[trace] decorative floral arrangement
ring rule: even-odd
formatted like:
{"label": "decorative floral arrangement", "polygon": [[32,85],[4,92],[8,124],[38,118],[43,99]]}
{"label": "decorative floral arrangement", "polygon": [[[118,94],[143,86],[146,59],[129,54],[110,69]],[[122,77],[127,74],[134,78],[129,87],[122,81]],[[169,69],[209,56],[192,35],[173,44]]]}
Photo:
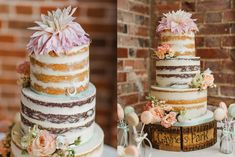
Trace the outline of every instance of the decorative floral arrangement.
{"label": "decorative floral arrangement", "polygon": [[208,88],[208,87],[212,88],[217,86],[214,83],[214,75],[213,77],[212,73],[210,69],[208,69],[202,73],[198,74],[196,74],[196,75],[193,79],[191,83],[188,85],[192,88],[199,88],[199,90],[203,90]]}
{"label": "decorative floral arrangement", "polygon": [[30,84],[30,63],[28,61],[24,61],[26,62],[21,63],[17,68],[16,70],[19,75],[20,75],[20,78],[18,80],[18,84],[23,87],[28,87]]}
{"label": "decorative floral arrangement", "polygon": [[141,114],[142,119],[146,119],[148,116],[148,118],[152,124],[156,123],[160,123],[163,127],[168,128],[175,124],[178,120],[177,119],[181,114],[181,116],[185,114],[185,112],[184,110],[179,113],[172,110],[174,109],[170,106],[165,104],[165,101],[161,101],[157,100],[154,96],[148,96],[147,98],[148,102],[146,104],[144,108],[145,111]]}
{"label": "decorative floral arrangement", "polygon": [[166,14],[162,14],[164,15],[159,23],[160,23],[157,28],[157,31],[160,32],[164,30],[169,30],[173,33],[179,33],[179,34],[183,33],[187,33],[193,31],[199,31],[197,26],[195,22],[196,20],[191,18],[192,14],[190,13],[188,13],[182,10],[178,10],[177,12],[173,11]]}
{"label": "decorative floral arrangement", "polygon": [[[10,131],[6,134],[6,137],[2,140],[0,142],[0,156],[3,157],[11,157],[11,153],[10,155],[11,151],[11,135]],[[13,125],[8,129],[11,130],[13,126]]]}
{"label": "decorative floral arrangement", "polygon": [[73,149],[69,148],[69,146],[74,145],[79,145],[80,143],[80,137],[77,138],[77,139],[74,143],[70,144],[66,140],[64,137],[64,136],[59,135],[57,136],[53,134],[51,134],[46,130],[40,130],[36,125],[31,129],[30,129],[28,133],[24,135],[21,139],[21,147],[25,150],[21,153],[24,154],[26,153],[33,157],[49,156],[56,157],[75,157],[75,153]]}
{"label": "decorative floral arrangement", "polygon": [[154,50],[155,55],[160,59],[171,58],[172,58],[176,55],[175,54],[171,49],[170,45],[168,44],[163,44],[160,46],[158,46],[157,50]]}
{"label": "decorative floral arrangement", "polygon": [[53,51],[58,55],[62,53],[67,53],[75,46],[79,46],[90,43],[89,35],[87,34],[77,22],[74,22],[75,17],[72,17],[72,16],[76,10],[76,8],[71,9],[71,5],[67,8],[62,9],[64,10],[58,9],[55,11],[50,12],[49,11],[47,16],[42,14],[41,17],[42,21],[38,21],[34,22],[39,26],[32,27],[28,29],[35,30],[37,31],[32,35],[30,40],[27,46],[27,48],[30,54],[34,53],[34,54],[38,55],[50,53],[48,52]]}

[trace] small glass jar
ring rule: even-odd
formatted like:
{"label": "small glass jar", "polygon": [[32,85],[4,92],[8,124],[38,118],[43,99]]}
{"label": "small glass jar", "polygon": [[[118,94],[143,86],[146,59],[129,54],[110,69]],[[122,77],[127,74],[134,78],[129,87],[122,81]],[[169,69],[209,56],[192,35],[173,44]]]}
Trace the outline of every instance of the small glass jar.
{"label": "small glass jar", "polygon": [[122,122],[118,124],[117,129],[117,142],[118,146],[120,146],[127,147],[128,145],[128,129],[129,131],[128,126],[126,123]]}
{"label": "small glass jar", "polygon": [[225,154],[231,154],[233,151],[233,139],[229,130],[225,130],[225,128],[222,133],[222,135],[220,143],[220,152],[224,153]]}

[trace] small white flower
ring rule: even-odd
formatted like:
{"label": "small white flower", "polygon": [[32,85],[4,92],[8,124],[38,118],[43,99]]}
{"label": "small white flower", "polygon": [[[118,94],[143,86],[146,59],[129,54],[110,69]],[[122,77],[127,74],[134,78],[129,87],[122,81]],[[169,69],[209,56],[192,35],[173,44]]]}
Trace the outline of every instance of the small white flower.
{"label": "small white flower", "polygon": [[60,135],[58,137],[57,135],[56,142],[56,148],[58,149],[62,149],[63,150],[67,149],[68,145],[69,145],[67,139],[64,137],[66,136]]}

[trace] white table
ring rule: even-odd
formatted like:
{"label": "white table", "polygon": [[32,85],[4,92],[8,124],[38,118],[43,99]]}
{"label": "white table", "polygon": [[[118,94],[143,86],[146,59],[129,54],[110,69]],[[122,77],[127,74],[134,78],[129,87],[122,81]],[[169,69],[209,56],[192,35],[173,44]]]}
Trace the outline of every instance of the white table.
{"label": "white table", "polygon": [[217,141],[217,142],[214,146],[204,149],[195,151],[187,152],[177,152],[165,151],[161,150],[153,149],[152,153],[152,157],[235,157],[235,150],[233,154],[224,154],[220,152],[219,151],[219,141]]}

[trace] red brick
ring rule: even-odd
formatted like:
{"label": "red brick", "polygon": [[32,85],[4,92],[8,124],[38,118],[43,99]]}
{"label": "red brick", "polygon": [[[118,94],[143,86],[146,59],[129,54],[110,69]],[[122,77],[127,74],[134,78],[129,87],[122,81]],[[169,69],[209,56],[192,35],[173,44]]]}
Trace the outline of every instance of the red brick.
{"label": "red brick", "polygon": [[24,30],[28,28],[37,25],[32,22],[27,22],[12,20],[11,19],[8,23],[9,28],[18,29],[24,29]]}
{"label": "red brick", "polygon": [[16,71],[16,65],[8,64],[2,64],[2,69],[8,71]]}
{"label": "red brick", "polygon": [[225,22],[230,21],[235,21],[235,10],[228,10],[230,11],[225,11],[224,14],[223,19]]}
{"label": "red brick", "polygon": [[225,46],[235,46],[235,36],[226,36],[222,38],[222,45]]}
{"label": "red brick", "polygon": [[2,27],[2,21],[0,19],[0,30]]}
{"label": "red brick", "polygon": [[16,8],[16,13],[19,14],[32,14],[32,6],[21,5],[17,5]]}
{"label": "red brick", "polygon": [[103,8],[89,8],[88,7],[87,12],[88,17],[96,17],[100,18],[105,16],[105,9]]}
{"label": "red brick", "polygon": [[203,38],[206,40],[204,40],[206,48],[207,47],[220,47],[221,45],[221,38],[219,37],[212,37],[211,36]]}
{"label": "red brick", "polygon": [[117,26],[117,32],[123,33],[127,33],[128,32],[127,25],[127,24],[118,23]]}
{"label": "red brick", "polygon": [[43,14],[47,14],[48,11],[56,10],[58,8],[54,6],[41,6],[40,9],[40,13]]}
{"label": "red brick", "polygon": [[148,51],[150,50],[144,49],[137,49],[136,53],[136,57],[141,58],[147,58],[150,52]]}
{"label": "red brick", "polygon": [[124,67],[132,67],[134,69],[145,69],[146,67],[146,61],[144,60],[125,60],[124,63]]}
{"label": "red brick", "polygon": [[132,11],[144,14],[149,15],[150,14],[149,11],[149,6],[138,3],[135,3],[135,1],[129,1],[129,10]]}
{"label": "red brick", "polygon": [[175,11],[179,9],[180,9],[180,1],[176,0],[178,1],[173,1],[169,2],[165,1],[157,1],[156,6],[156,11],[160,12],[161,13],[165,13],[171,11],[175,10],[173,11]]}
{"label": "red brick", "polygon": [[111,33],[116,32],[116,26],[113,24],[106,24],[98,23],[100,24],[88,23],[81,23],[81,26],[84,28],[86,32],[93,33],[103,33],[101,32],[108,33],[108,32]]}
{"label": "red brick", "polygon": [[205,69],[210,68],[210,70],[212,70],[214,72],[220,72],[221,69],[222,71],[223,65],[223,64],[220,60],[216,61],[214,61],[206,60],[205,65]]}
{"label": "red brick", "polygon": [[226,96],[235,97],[235,86],[231,87],[233,86],[220,86],[220,91],[222,95]]}
{"label": "red brick", "polygon": [[219,58],[217,59],[222,58],[228,58],[228,50],[224,49],[217,48],[219,49],[213,48],[206,48],[202,49],[197,49],[196,53],[198,57],[199,55],[201,58],[212,59]]}
{"label": "red brick", "polygon": [[218,13],[207,13],[206,16],[206,23],[212,23],[221,22],[222,18],[222,16],[220,12]]}
{"label": "red brick", "polygon": [[149,36],[149,29],[145,27],[137,26],[133,25],[129,25],[128,30],[130,31],[128,33],[132,35],[142,36],[147,37]]}
{"label": "red brick", "polygon": [[[196,19],[196,23],[203,23],[204,21],[204,14],[200,12],[196,12],[198,13],[192,13],[192,18],[195,19]],[[199,29],[199,31],[200,31],[200,30]]]}
{"label": "red brick", "polygon": [[182,4],[182,9],[186,11],[191,12],[195,11],[195,2],[193,2],[183,1]]}
{"label": "red brick", "polygon": [[118,0],[117,3],[117,8],[121,9],[128,10],[128,0]]}
{"label": "red brick", "polygon": [[234,85],[235,84],[235,80],[234,77],[235,79],[235,74],[230,73],[226,73],[220,72],[219,73],[215,72],[214,75],[216,84],[217,83],[227,84],[228,83]]}
{"label": "red brick", "polygon": [[117,51],[117,57],[120,58],[127,58],[128,56],[128,49],[126,48],[118,48]]}
{"label": "red brick", "polygon": [[123,95],[119,96],[119,102],[124,105],[126,106],[134,104],[138,102],[138,93],[133,94]]}
{"label": "red brick", "polygon": [[123,70],[123,60],[118,59],[117,62],[117,69],[118,71]]}
{"label": "red brick", "polygon": [[229,32],[229,30],[231,26],[230,24],[206,24],[202,25],[199,25],[199,34],[228,34]]}
{"label": "red brick", "polygon": [[118,72],[117,75],[117,82],[125,82],[127,79],[127,74],[124,72]]}
{"label": "red brick", "polygon": [[26,52],[22,50],[17,50],[19,51],[13,50],[9,51],[1,49],[0,50],[0,57],[6,57],[4,56],[13,57],[25,57],[26,56]]}
{"label": "red brick", "polygon": [[9,9],[8,5],[1,4],[0,7],[0,13],[8,13]]}
{"label": "red brick", "polygon": [[208,98],[208,105],[219,106],[219,103],[222,101],[226,103],[228,105],[235,102],[235,98],[224,97],[210,96]]}
{"label": "red brick", "polygon": [[197,37],[196,35],[195,41],[196,47],[203,47],[204,45],[204,37]]}
{"label": "red brick", "polygon": [[10,35],[0,35],[0,42],[15,42],[15,40],[14,36]]}
{"label": "red brick", "polygon": [[213,11],[217,11],[227,9],[231,8],[230,7],[230,0],[198,0],[197,5],[197,10],[200,11],[209,11],[207,10]]}
{"label": "red brick", "polygon": [[223,70],[226,70],[227,72],[231,71],[229,72],[235,72],[235,62],[231,60],[224,60],[222,64],[223,64]]}
{"label": "red brick", "polygon": [[0,76],[0,84],[16,84],[17,80],[12,78],[1,78]]}

